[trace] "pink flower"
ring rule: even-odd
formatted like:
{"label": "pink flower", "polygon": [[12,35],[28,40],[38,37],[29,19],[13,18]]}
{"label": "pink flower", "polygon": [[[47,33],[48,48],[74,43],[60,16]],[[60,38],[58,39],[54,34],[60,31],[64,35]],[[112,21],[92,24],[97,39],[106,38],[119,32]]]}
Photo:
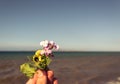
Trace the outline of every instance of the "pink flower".
{"label": "pink flower", "polygon": [[52,41],[44,40],[45,41],[41,41],[40,44],[43,48],[47,48],[51,50],[54,49],[59,49],[59,47],[56,43]]}
{"label": "pink flower", "polygon": [[46,49],[42,50],[40,54],[42,55],[51,56],[52,54],[52,50],[47,49],[49,48],[44,48]]}
{"label": "pink flower", "polygon": [[54,49],[58,50],[59,48],[60,47],[56,44],[54,43],[56,42],[45,40],[43,41],[41,41],[40,44],[43,48],[42,53],[41,51],[41,55],[52,56],[53,56],[52,51],[52,49]]}

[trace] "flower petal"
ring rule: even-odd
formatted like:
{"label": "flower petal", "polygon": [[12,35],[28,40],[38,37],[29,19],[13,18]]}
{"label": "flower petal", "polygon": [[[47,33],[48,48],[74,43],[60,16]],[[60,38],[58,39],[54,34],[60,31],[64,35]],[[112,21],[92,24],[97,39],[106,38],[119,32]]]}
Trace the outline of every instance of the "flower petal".
{"label": "flower petal", "polygon": [[41,46],[46,47],[48,44],[48,40],[43,40],[45,41],[41,41],[40,44]]}

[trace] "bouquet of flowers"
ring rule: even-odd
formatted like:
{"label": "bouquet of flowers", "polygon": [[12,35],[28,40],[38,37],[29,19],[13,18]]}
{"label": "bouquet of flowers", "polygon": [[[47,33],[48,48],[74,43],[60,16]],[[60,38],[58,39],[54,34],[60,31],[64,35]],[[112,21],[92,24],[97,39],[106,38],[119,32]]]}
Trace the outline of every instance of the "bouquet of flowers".
{"label": "bouquet of flowers", "polygon": [[56,43],[52,41],[44,40],[45,41],[41,41],[40,44],[43,48],[42,50],[37,50],[33,56],[29,57],[29,59],[30,61],[25,63],[21,65],[20,66],[20,71],[27,76],[27,77],[32,78],[35,72],[39,69],[44,70],[48,70],[49,69],[48,66],[49,65],[51,61],[50,57],[53,57],[54,56],[52,52],[53,48],[54,49],[58,50],[59,48],[59,47]]}

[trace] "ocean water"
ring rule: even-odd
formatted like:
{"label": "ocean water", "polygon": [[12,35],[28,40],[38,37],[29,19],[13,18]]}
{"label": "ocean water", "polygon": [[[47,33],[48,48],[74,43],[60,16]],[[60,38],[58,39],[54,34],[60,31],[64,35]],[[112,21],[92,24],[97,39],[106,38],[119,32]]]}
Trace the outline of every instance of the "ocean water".
{"label": "ocean water", "polygon": [[[55,72],[55,76],[59,79],[59,84],[108,84],[112,82],[114,82],[111,84],[120,84],[120,83],[119,81],[116,81],[116,80],[120,78],[120,52],[53,52],[55,56],[54,57],[52,62],[49,67]],[[3,51],[1,52],[0,53],[0,84],[25,84],[28,79],[28,78],[21,73],[19,68],[21,64],[22,64],[28,61],[27,56],[33,56],[35,52],[33,51],[25,52],[27,51],[13,51],[9,52]],[[68,82],[66,79],[66,78],[70,80]]]}
{"label": "ocean water", "polygon": [[[73,58],[71,57],[75,58],[74,57],[89,56],[114,56],[112,55],[116,56],[120,56],[120,52],[53,52],[53,53],[56,59],[57,58]],[[0,59],[23,59],[27,57],[28,56],[33,56],[35,52],[36,51],[1,51],[0,54]]]}

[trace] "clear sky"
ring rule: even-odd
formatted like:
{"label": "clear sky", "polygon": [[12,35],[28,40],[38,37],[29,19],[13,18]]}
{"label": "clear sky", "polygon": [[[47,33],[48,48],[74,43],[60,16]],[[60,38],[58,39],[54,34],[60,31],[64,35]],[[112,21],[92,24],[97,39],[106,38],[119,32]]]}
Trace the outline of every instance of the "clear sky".
{"label": "clear sky", "polygon": [[87,51],[120,51],[120,0],[0,0],[0,50],[11,50],[9,51],[16,50],[35,50],[41,48],[39,44],[40,41],[45,40],[52,40],[56,42],[60,47],[60,50],[64,50]]}

